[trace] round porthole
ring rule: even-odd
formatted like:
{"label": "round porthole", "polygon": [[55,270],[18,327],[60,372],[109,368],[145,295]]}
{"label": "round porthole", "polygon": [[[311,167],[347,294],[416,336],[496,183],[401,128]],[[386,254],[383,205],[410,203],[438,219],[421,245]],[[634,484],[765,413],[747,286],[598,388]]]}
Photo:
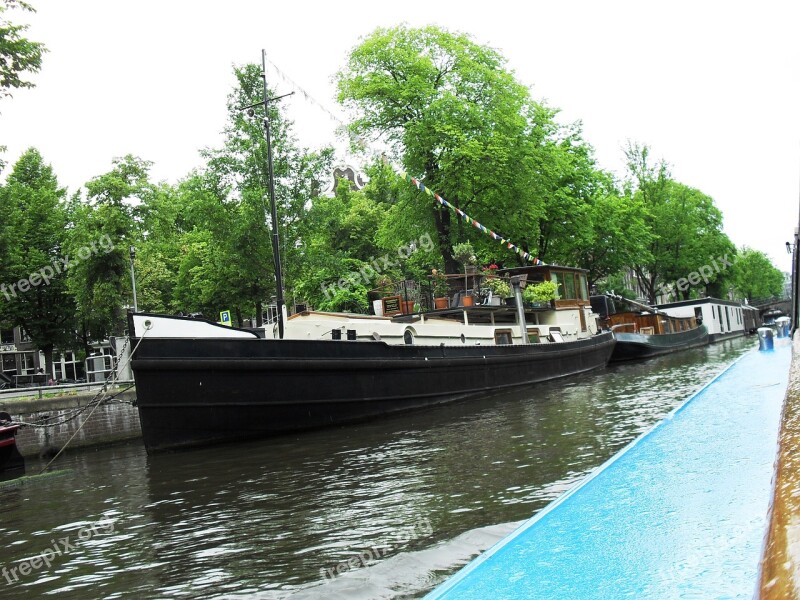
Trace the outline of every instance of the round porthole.
{"label": "round porthole", "polygon": [[413,333],[410,329],[406,329],[404,333],[404,343],[407,345],[413,345],[414,341],[414,337]]}
{"label": "round porthole", "polygon": [[462,343],[466,343],[466,339],[464,334],[462,333],[460,336],[461,341]]}

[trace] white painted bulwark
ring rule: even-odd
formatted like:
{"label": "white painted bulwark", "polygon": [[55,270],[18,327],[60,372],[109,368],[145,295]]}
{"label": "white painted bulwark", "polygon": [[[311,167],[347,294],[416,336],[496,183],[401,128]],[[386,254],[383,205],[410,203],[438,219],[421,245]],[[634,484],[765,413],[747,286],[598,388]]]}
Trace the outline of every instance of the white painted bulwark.
{"label": "white painted bulwark", "polygon": [[202,320],[169,316],[170,317],[142,314],[132,314],[134,326],[134,337],[183,338],[258,338],[256,334],[251,332],[217,324]]}

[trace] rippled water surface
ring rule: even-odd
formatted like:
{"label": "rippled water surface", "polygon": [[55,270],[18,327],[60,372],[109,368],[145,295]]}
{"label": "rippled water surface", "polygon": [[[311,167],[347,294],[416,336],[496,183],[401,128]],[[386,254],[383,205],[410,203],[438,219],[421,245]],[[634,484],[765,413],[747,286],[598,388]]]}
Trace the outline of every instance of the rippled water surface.
{"label": "rippled water surface", "polygon": [[3,543],[0,577],[0,597],[113,598],[117,597],[418,598],[479,552],[494,543],[650,427],[757,342],[752,338],[743,338],[652,360],[610,367],[594,373],[364,424],[247,444],[148,457],[140,444],[75,453],[59,460],[64,472],[21,485],[0,487],[0,538]]}

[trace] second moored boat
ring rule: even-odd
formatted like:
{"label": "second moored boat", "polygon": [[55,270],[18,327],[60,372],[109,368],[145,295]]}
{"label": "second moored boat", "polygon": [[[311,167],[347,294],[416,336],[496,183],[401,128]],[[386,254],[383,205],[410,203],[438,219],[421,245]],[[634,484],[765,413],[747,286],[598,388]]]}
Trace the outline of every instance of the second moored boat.
{"label": "second moored boat", "polygon": [[[709,334],[701,319],[694,317],[681,318],[669,315],[660,310],[613,294],[591,297],[592,305],[606,327],[613,332],[616,342],[611,361],[623,361],[648,358],[709,344]],[[639,309],[638,311],[627,311],[617,312],[614,300],[627,303]]]}

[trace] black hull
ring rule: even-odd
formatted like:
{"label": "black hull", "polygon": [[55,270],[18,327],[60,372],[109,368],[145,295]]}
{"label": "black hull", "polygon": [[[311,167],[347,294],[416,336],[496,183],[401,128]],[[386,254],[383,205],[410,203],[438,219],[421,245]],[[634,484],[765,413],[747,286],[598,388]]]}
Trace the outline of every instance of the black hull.
{"label": "black hull", "polygon": [[603,367],[609,361],[615,342],[610,332],[585,340],[552,344],[454,347],[394,346],[379,342],[285,340],[142,338],[132,361],[144,442],[148,452],[257,438],[353,422],[456,400],[489,391],[535,383]]}
{"label": "black hull", "polygon": [[642,359],[649,358],[695,347],[706,346],[709,342],[709,335],[704,325],[687,331],[665,334],[650,335],[635,333],[616,333],[615,337],[617,341],[611,358],[612,362]]}

